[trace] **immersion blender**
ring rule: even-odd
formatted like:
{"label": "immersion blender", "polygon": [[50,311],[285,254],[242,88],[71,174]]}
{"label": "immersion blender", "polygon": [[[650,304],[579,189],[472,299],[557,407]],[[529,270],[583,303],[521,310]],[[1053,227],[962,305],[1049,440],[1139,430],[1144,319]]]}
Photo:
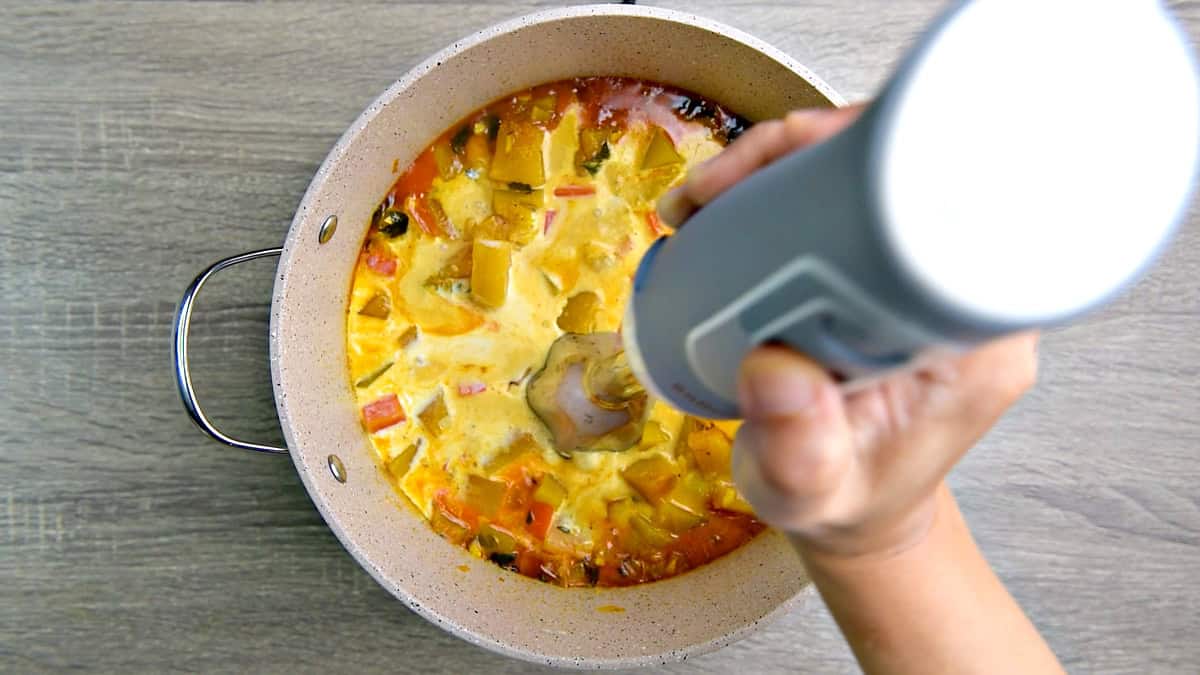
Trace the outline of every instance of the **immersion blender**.
{"label": "immersion blender", "polygon": [[754,347],[767,342],[780,342],[822,363],[852,388],[946,348],[960,350],[1007,333],[1063,323],[1103,304],[1142,273],[1162,249],[1190,200],[1200,148],[1200,94],[1195,63],[1185,37],[1159,0],[977,0],[955,4],[924,34],[876,99],[850,128],[821,144],[793,153],[748,177],[695,213],[675,235],[655,242],[640,265],[621,335],[632,371],[645,388],[683,411],[710,418],[737,418],[736,381],[740,362]]}

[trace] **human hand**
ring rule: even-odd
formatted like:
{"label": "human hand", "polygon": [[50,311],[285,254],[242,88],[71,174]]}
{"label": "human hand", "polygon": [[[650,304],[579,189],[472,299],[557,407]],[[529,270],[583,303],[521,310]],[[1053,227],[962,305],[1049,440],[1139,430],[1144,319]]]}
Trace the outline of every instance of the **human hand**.
{"label": "human hand", "polygon": [[[947,356],[912,371],[896,374],[846,396],[820,365],[784,347],[760,347],[742,365],[738,396],[745,420],[734,445],[733,473],[736,484],[761,518],[792,535],[802,553],[847,556],[884,554],[909,548],[925,535],[936,511],[934,496],[950,468],[1034,382],[1036,374],[1036,334],[1022,334],[999,339],[965,355]],[[664,196],[659,206],[660,218],[674,226],[747,175],[790,152],[830,137],[857,119],[861,106],[832,110],[795,111],[782,119],[758,123],[719,155],[690,173],[686,184]]]}

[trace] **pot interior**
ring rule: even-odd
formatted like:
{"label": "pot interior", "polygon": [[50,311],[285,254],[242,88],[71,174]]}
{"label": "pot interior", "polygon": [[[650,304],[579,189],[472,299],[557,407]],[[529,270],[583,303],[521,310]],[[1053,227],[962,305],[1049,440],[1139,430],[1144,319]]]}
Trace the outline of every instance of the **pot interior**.
{"label": "pot interior", "polygon": [[[676,659],[727,644],[802,596],[809,582],[797,557],[783,536],[770,531],[721,559],[680,576],[642,586],[598,591],[560,588],[509,573],[440,539],[391,486],[378,468],[360,423],[347,375],[345,317],[352,272],[374,207],[399,174],[430,140],[467,113],[503,95],[544,82],[585,75],[621,75],[672,84],[711,98],[752,120],[779,116],[794,108],[835,105],[841,101],[826,85],[786,56],[742,33],[689,15],[642,7],[604,5],[543,12],[501,24],[458,42],[409,72],[363,112],[333,149],[305,194],[286,241],[275,288],[271,328],[271,357],[278,411],[293,460],[316,506],[347,549],[377,581],[423,616],[468,640],[513,656],[561,665],[616,667]],[[329,216],[338,217],[337,231],[327,243],[319,244],[318,231]],[[340,459],[346,482],[339,482],[329,468],[331,454]]]}

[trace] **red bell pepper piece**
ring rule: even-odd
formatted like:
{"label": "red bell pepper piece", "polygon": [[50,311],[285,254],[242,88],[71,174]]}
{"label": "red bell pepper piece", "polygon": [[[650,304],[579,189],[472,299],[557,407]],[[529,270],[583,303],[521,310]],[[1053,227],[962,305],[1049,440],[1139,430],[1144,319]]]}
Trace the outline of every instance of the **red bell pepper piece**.
{"label": "red bell pepper piece", "polygon": [[368,431],[372,433],[407,420],[396,394],[390,394],[362,407],[362,411],[365,425]]}
{"label": "red bell pepper piece", "polygon": [[594,195],[596,191],[595,186],[589,185],[568,184],[557,187],[553,192],[554,196],[567,198],[589,196]]}
{"label": "red bell pepper piece", "polygon": [[539,539],[544,539],[551,525],[554,513],[554,507],[543,502],[535,501],[531,505],[529,513],[530,515],[529,530],[531,534]]}

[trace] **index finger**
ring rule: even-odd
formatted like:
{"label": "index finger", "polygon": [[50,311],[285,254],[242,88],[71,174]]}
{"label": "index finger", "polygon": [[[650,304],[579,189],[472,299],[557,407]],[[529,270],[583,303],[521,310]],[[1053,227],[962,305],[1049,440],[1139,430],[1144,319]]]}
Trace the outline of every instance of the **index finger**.
{"label": "index finger", "polygon": [[782,119],[765,121],[756,124],[714,158],[693,168],[682,186],[664,195],[659,204],[659,218],[673,226],[678,226],[697,209],[710,201],[748,175],[791,152],[816,143],[837,133],[852,123],[866,106],[861,104],[837,109],[812,109],[792,111]]}

